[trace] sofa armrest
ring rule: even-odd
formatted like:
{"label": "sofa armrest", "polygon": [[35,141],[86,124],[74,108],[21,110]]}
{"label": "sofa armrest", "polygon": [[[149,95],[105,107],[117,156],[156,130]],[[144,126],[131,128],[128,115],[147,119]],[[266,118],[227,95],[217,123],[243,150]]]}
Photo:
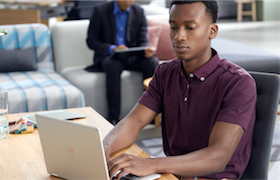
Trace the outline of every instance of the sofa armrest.
{"label": "sofa armrest", "polygon": [[66,67],[89,65],[93,64],[93,57],[94,51],[88,48],[86,42],[87,32],[89,24],[89,20],[77,20],[75,21],[69,21],[59,22],[55,24],[51,28],[51,37],[53,46],[53,50],[54,58],[55,68],[57,72],[61,72],[62,69]]}

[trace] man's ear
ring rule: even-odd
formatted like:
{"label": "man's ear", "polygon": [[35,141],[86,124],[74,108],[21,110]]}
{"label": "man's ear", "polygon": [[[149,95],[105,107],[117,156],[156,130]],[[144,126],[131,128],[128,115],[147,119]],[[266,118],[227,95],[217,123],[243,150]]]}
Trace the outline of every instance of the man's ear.
{"label": "man's ear", "polygon": [[213,39],[217,36],[218,32],[218,25],[217,25],[213,23],[213,24],[210,25],[210,32],[209,39]]}

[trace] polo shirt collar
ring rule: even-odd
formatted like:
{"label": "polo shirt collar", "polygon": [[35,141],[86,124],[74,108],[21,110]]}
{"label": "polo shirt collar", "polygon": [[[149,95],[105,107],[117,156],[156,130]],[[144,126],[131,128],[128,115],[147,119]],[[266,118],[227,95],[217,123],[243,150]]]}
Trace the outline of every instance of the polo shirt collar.
{"label": "polo shirt collar", "polygon": [[[216,69],[219,64],[221,60],[217,52],[212,48],[212,52],[216,53],[215,54],[208,62],[193,72],[191,73],[195,76],[201,81],[205,81],[210,74]],[[183,68],[181,63],[179,69],[179,73],[182,75],[184,74],[182,68]]]}
{"label": "polo shirt collar", "polygon": [[126,9],[128,10],[124,11],[121,11],[121,10],[118,5],[116,1],[116,0],[114,2],[114,7],[113,14],[115,15],[120,12],[127,12],[127,14],[130,10],[130,7]]}

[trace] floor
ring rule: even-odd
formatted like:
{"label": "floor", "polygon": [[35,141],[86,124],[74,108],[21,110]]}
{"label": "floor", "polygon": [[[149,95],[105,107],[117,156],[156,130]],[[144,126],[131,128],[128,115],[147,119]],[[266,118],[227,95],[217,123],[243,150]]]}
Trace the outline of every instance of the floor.
{"label": "floor", "polygon": [[[219,26],[219,30],[218,37],[225,38],[236,41],[276,54],[280,55],[280,21],[258,22],[247,22],[237,23],[236,20],[221,20],[217,23]],[[149,125],[143,129],[137,141],[136,142],[140,147],[144,149],[148,146],[147,153],[151,155],[164,156],[161,145],[162,144],[161,137],[161,127],[156,128],[154,125]],[[280,180],[280,161],[276,161],[274,162],[270,162],[269,167],[269,171],[268,180]],[[141,140],[146,139],[152,139],[149,144],[143,144]],[[280,117],[278,114],[277,118],[277,122],[280,122]],[[280,112],[280,105],[279,110]]]}
{"label": "floor", "polygon": [[235,22],[228,23],[218,22],[219,28],[218,36],[216,37],[224,38],[240,42],[241,43],[256,47],[257,48],[262,49],[269,52],[280,55],[280,21],[269,21],[265,22],[253,22],[233,23]]}

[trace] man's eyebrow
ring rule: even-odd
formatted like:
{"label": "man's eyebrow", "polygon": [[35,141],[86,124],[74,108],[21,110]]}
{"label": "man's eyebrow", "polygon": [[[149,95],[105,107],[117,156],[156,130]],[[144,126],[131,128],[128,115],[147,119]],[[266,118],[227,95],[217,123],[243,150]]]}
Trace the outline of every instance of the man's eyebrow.
{"label": "man's eyebrow", "polygon": [[[190,20],[188,21],[184,21],[184,23],[196,23],[196,21],[194,20]],[[176,23],[176,21],[174,20],[169,20],[169,23]]]}

